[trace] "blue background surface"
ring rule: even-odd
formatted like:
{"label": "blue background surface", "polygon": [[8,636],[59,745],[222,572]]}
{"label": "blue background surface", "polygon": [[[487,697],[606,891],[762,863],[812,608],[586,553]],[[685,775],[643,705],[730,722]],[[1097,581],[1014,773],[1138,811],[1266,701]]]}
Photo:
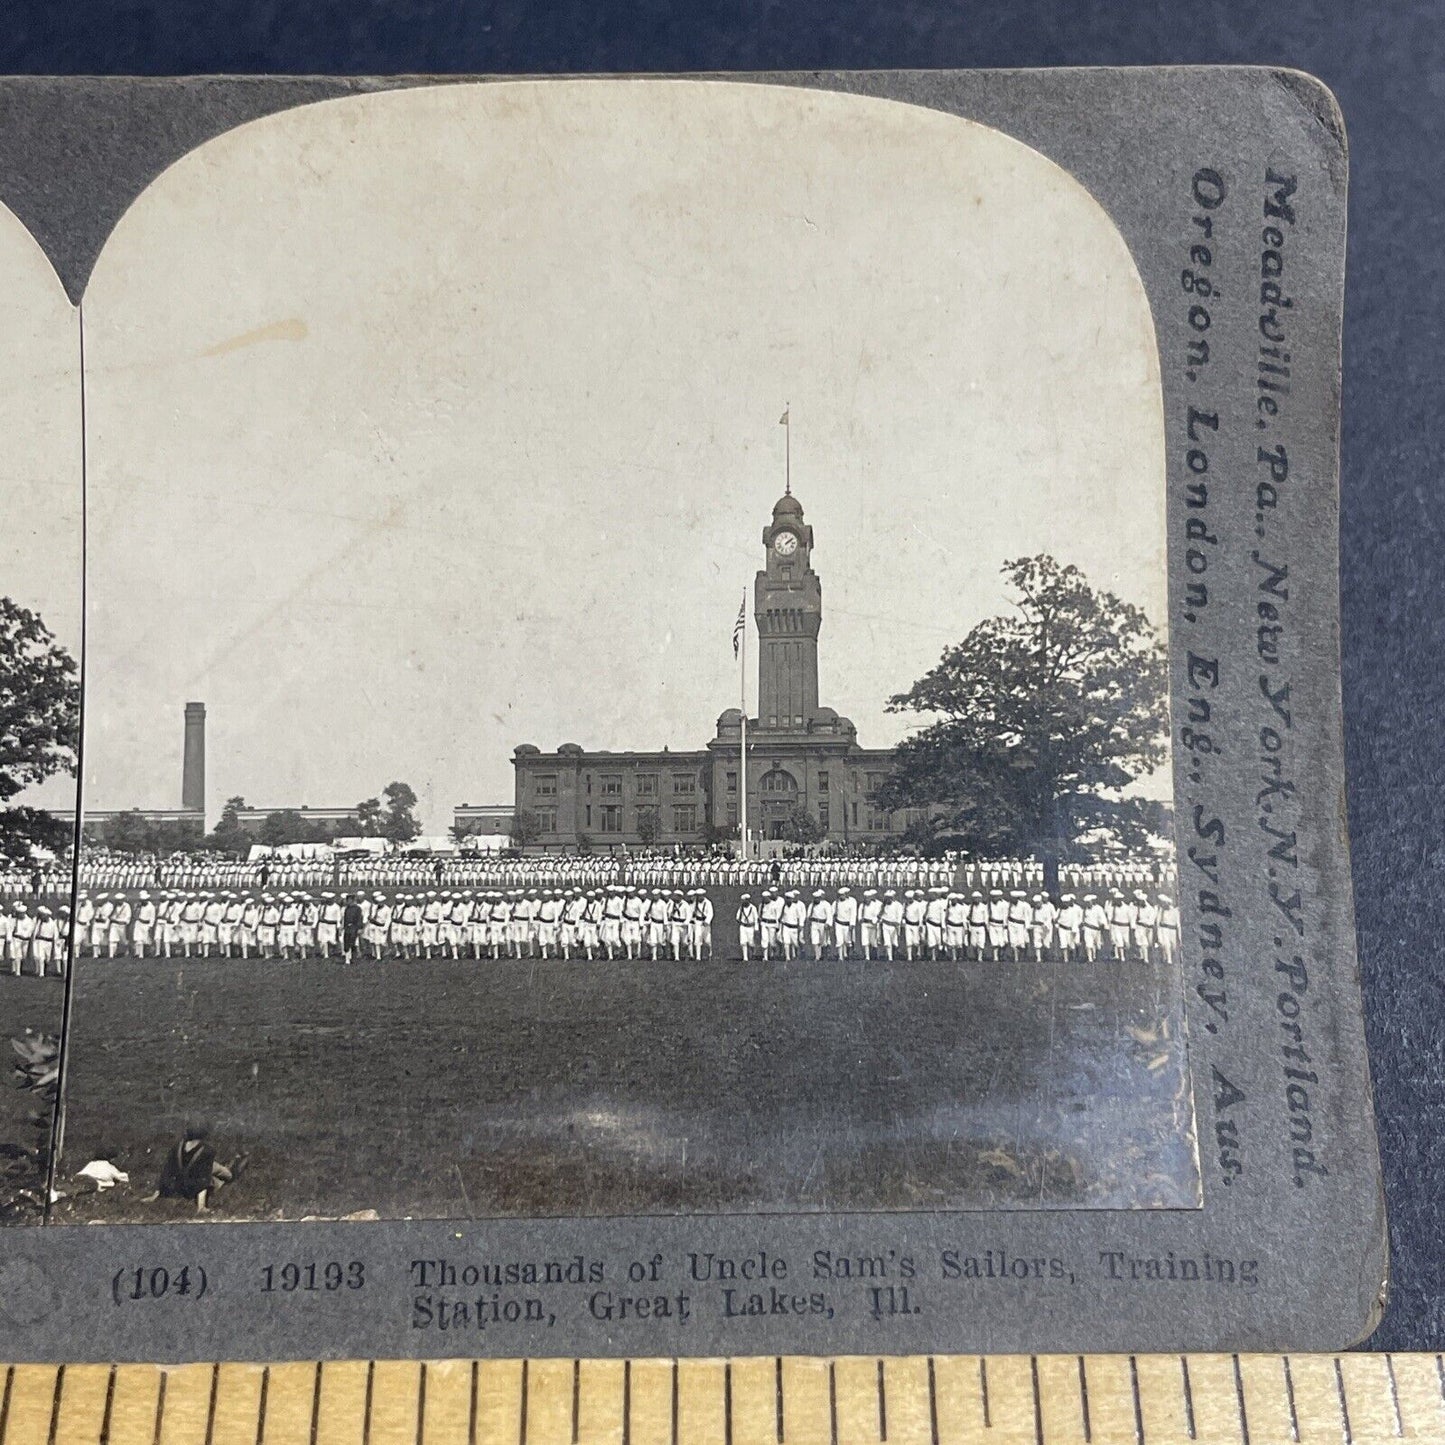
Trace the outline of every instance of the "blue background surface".
{"label": "blue background surface", "polygon": [[1445,623],[1440,552],[1445,442],[1445,3],[1164,3],[1016,0],[945,4],[905,0],[684,4],[653,0],[517,0],[497,4],[407,0],[227,0],[207,5],[135,0],[23,0],[0,8],[0,72],[68,74],[518,72],[1242,63],[1292,66],[1318,74],[1338,95],[1349,127],[1351,165],[1349,280],[1346,305],[1342,539],[1344,686],[1359,940],[1392,1236],[1393,1294],[1374,1348],[1425,1349],[1445,1344],[1445,1213],[1433,1181],[1445,1178],[1445,1019],[1438,953],[1445,938]]}

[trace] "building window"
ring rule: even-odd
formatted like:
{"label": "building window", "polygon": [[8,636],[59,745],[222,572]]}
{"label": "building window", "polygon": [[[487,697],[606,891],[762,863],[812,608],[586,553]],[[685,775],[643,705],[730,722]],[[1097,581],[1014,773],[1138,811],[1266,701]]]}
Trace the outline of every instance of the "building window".
{"label": "building window", "polygon": [[601,791],[604,796],[620,796],[622,789],[622,780],[620,775],[601,775]]}
{"label": "building window", "polygon": [[638,797],[654,797],[657,792],[657,774],[638,774],[636,778],[636,789]]}
{"label": "building window", "polygon": [[829,793],[829,775],[826,771],[818,773],[818,789],[820,793]]}
{"label": "building window", "polygon": [[820,803],[818,813],[820,826],[825,832],[829,829],[830,823],[830,811],[828,803]]}
{"label": "building window", "polygon": [[696,775],[674,775],[673,782],[673,790],[676,795],[694,795],[696,791]]}
{"label": "building window", "polygon": [[855,800],[851,805],[852,817],[852,823],[855,828],[858,824],[858,804]]}
{"label": "building window", "polygon": [[592,826],[592,808],[590,804],[585,807],[585,819],[586,827],[590,830]]}
{"label": "building window", "polygon": [[764,775],[762,782],[762,788],[765,793],[788,794],[794,790],[794,783],[790,774],[780,769],[775,769]]}
{"label": "building window", "polygon": [[777,715],[769,715],[769,726],[775,729],[778,725],[778,720]]}
{"label": "building window", "polygon": [[737,792],[738,780],[738,774],[734,771],[726,772],[725,779],[726,791],[732,793]]}
{"label": "building window", "polygon": [[726,812],[727,824],[732,827],[738,826],[739,820],[739,810],[736,800],[730,800],[727,806]]}
{"label": "building window", "polygon": [[535,793],[537,797],[552,796],[557,796],[557,774],[538,774],[535,779]]}
{"label": "building window", "polygon": [[606,833],[621,833],[621,820],[622,810],[619,805],[604,805],[601,809],[601,832]]}
{"label": "building window", "polygon": [[673,809],[673,828],[675,833],[693,833],[696,828],[696,807],[692,805],[675,805]]}
{"label": "building window", "polygon": [[539,831],[546,834],[554,834],[557,830],[557,811],[555,807],[545,807],[537,810],[536,816],[538,821]]}
{"label": "building window", "polygon": [[884,774],[880,773],[869,773],[867,776],[867,791],[869,795],[875,794],[882,788],[884,781]]}

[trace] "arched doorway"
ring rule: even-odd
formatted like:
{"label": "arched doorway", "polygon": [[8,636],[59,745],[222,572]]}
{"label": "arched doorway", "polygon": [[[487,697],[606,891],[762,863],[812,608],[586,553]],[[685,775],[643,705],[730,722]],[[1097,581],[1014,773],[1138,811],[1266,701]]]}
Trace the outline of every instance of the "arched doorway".
{"label": "arched doorway", "polygon": [[775,766],[760,779],[763,836],[770,840],[781,840],[785,835],[784,831],[787,819],[797,804],[799,791],[798,784],[793,775],[783,768]]}

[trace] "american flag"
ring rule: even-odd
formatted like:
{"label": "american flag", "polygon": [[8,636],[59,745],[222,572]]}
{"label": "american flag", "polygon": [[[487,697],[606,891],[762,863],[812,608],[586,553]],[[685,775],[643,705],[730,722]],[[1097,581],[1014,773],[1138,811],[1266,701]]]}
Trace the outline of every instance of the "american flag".
{"label": "american flag", "polygon": [[744,592],[741,606],[732,633],[732,642],[735,660],[739,659],[741,643],[743,639],[746,623],[746,593]]}

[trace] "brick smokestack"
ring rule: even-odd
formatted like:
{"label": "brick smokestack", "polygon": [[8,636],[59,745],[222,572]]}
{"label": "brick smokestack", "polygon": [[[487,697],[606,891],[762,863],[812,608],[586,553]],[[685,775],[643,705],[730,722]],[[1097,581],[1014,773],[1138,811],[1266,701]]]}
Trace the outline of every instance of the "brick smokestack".
{"label": "brick smokestack", "polygon": [[203,702],[188,702],[185,707],[182,808],[204,813],[205,803],[205,726],[206,710]]}

